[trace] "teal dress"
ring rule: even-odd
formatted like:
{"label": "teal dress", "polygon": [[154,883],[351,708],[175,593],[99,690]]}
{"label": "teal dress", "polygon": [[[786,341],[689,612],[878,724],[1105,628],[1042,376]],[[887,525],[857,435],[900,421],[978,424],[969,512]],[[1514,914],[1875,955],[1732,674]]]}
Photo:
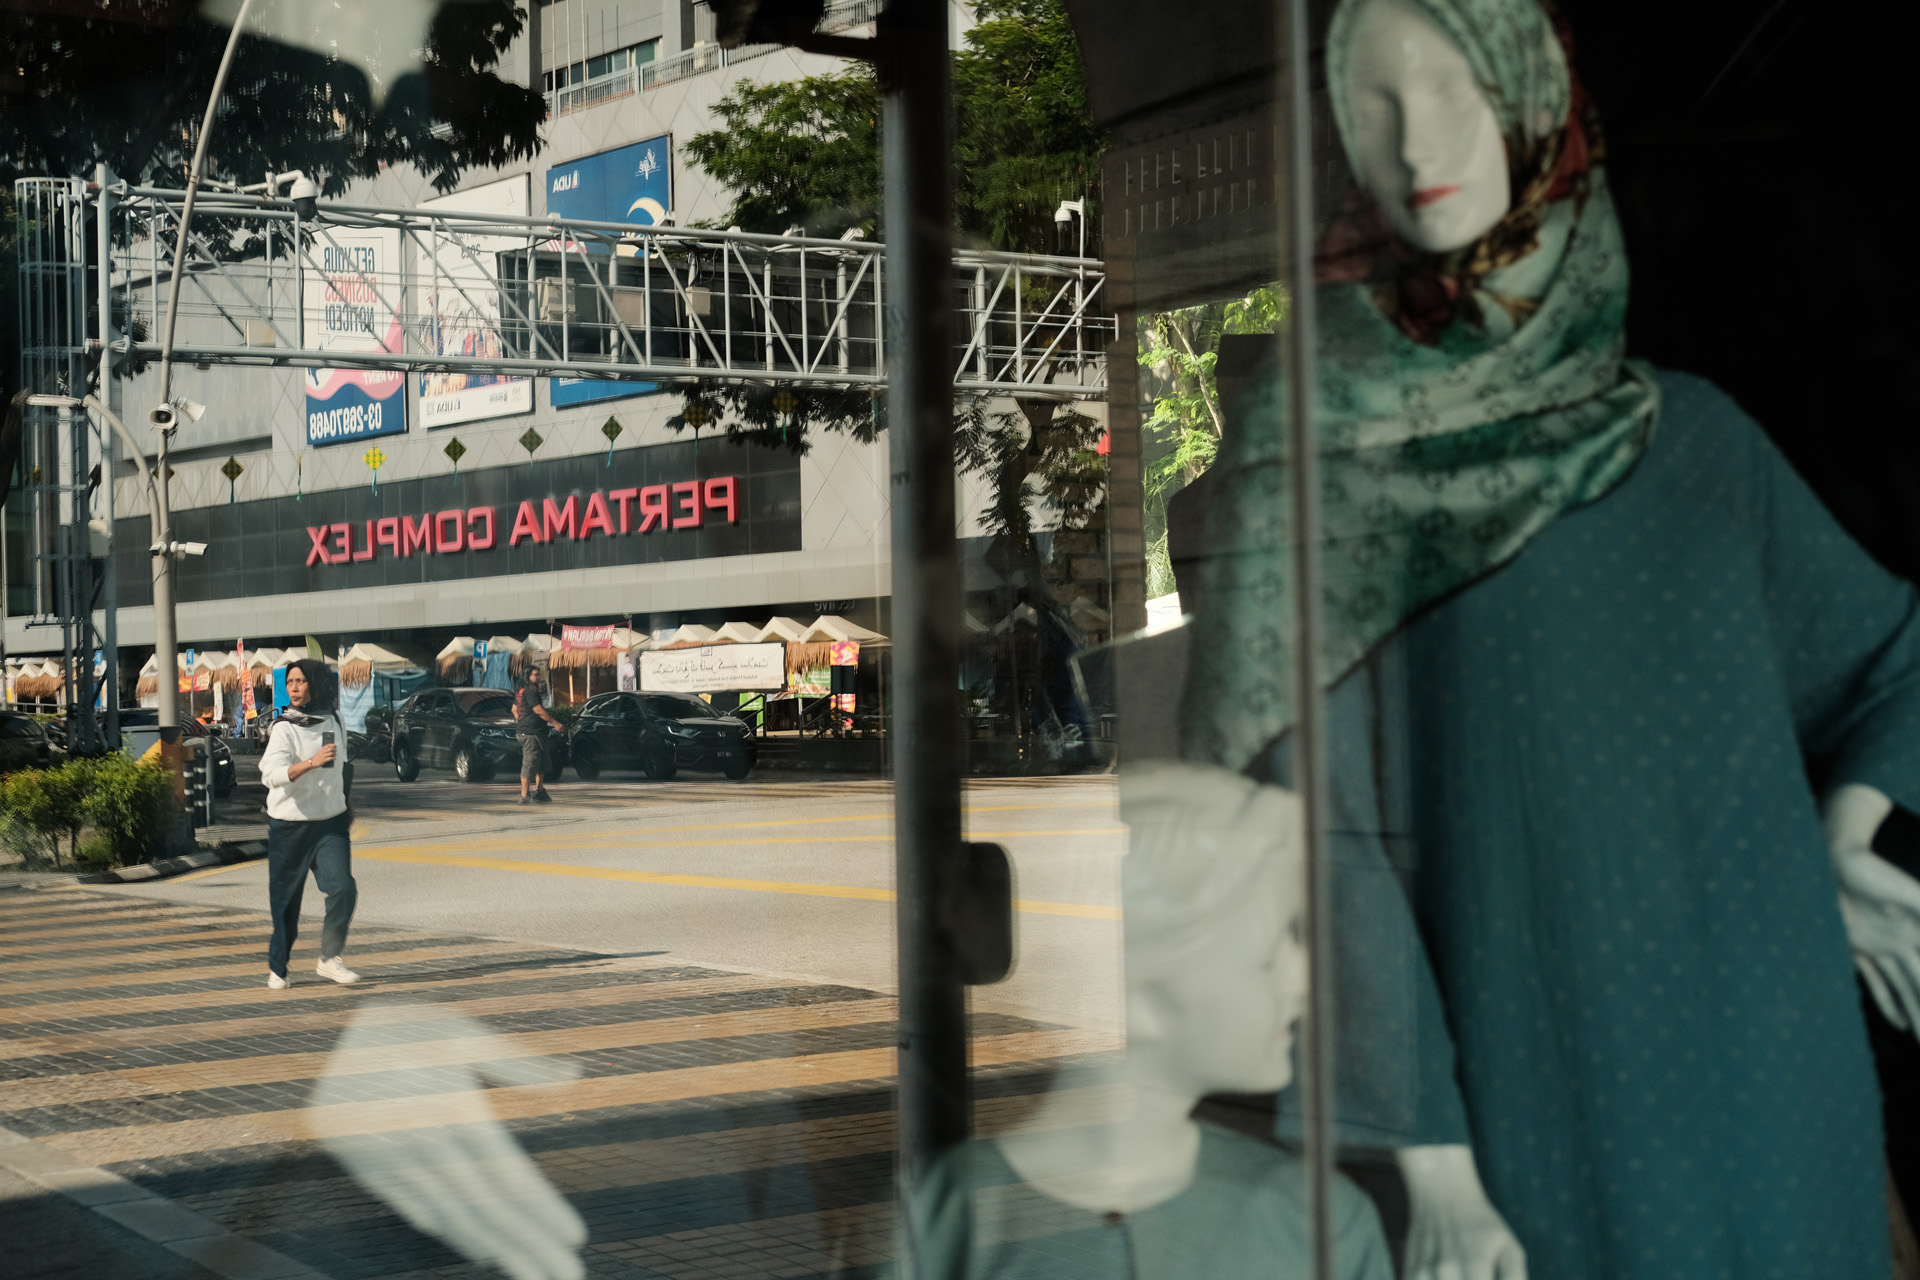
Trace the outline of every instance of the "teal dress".
{"label": "teal dress", "polygon": [[[1865,1026],[1817,809],[1817,788],[1857,781],[1920,809],[1920,642],[1915,593],[1852,542],[1744,412],[1705,381],[1663,373],[1661,425],[1635,471],[1604,499],[1558,518],[1514,561],[1418,617],[1339,684],[1330,699],[1340,1049],[1338,1099],[1344,1139],[1357,1147],[1472,1142],[1489,1195],[1526,1247],[1531,1280],[1884,1280],[1890,1269],[1880,1115]],[[1284,751],[1274,749],[1252,771],[1284,782]],[[1283,1098],[1282,1129],[1298,1122]]]}
{"label": "teal dress", "polygon": [[[921,1280],[1311,1280],[1305,1171],[1299,1158],[1240,1134],[1204,1123],[1194,1182],[1173,1198],[1132,1215],[1102,1216],[1058,1201],[1023,1183],[990,1139],[966,1143],[939,1160],[912,1197],[902,1256],[916,1261],[902,1271]],[[1335,1280],[1393,1280],[1391,1262],[1372,1203],[1343,1177],[1334,1186]]]}

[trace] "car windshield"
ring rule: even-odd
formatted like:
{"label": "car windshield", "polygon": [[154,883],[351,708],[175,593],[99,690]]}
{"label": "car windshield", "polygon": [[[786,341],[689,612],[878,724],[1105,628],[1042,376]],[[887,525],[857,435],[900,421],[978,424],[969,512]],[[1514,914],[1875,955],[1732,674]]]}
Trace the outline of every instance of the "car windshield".
{"label": "car windshield", "polygon": [[471,716],[486,716],[509,714],[512,701],[510,695],[498,690],[455,690],[454,697],[462,713]]}
{"label": "car windshield", "polygon": [[689,695],[673,694],[651,694],[643,698],[647,711],[657,717],[673,719],[711,719],[720,718],[720,713],[703,700]]}

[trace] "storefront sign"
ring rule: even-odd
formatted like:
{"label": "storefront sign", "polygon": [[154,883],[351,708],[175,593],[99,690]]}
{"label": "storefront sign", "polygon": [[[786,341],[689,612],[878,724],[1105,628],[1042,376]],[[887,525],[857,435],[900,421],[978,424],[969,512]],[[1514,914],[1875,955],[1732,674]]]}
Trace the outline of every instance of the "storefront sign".
{"label": "storefront sign", "polygon": [[639,681],[641,690],[698,693],[732,690],[778,690],[785,682],[785,645],[778,643],[745,643],[644,651],[640,654]]}
{"label": "storefront sign", "polygon": [[[671,195],[672,135],[661,136],[550,167],[546,174],[547,213],[578,220],[651,226],[661,224],[673,206]],[[550,403],[559,406],[648,394],[658,390],[658,383],[578,378],[551,378]],[[606,246],[597,242],[583,242],[580,247],[590,254],[606,254]],[[550,247],[571,252],[573,247],[555,241]]]}
{"label": "storefront sign", "polygon": [[[418,240],[414,271],[426,323],[425,341],[437,353],[492,358],[503,353],[500,297],[489,270],[497,254],[523,244],[519,237],[470,233],[438,223]],[[534,406],[532,378],[462,372],[419,375],[420,419],[427,429],[530,412]],[[423,202],[422,210],[524,216],[528,211],[528,178],[519,176]]]}
{"label": "storefront sign", "polygon": [[[366,484],[307,493],[299,503],[285,497],[177,510],[171,518],[175,538],[208,543],[207,554],[180,561],[175,582],[180,602],[386,587],[409,587],[465,579],[637,566],[661,562],[801,550],[800,461],[793,454],[709,437],[619,450],[610,467],[602,453],[382,481],[377,495]],[[123,607],[148,603],[150,579],[144,515],[127,517],[116,540]]]}
{"label": "storefront sign", "polygon": [[[524,539],[540,545],[558,540],[583,540],[597,532],[606,537],[699,527],[710,522],[737,523],[739,477],[722,477],[588,493],[584,509],[577,494],[569,494],[562,505],[551,498],[521,500],[511,519],[511,531],[504,534],[507,546],[518,546]],[[348,522],[307,526],[307,566],[369,561],[383,554],[403,557],[494,550],[506,526],[503,507],[481,506],[364,520],[360,529]]]}
{"label": "storefront sign", "polygon": [[563,650],[592,650],[609,649],[613,647],[614,626],[610,624],[603,626],[583,626],[561,625],[561,646]]}
{"label": "storefront sign", "polygon": [[[404,346],[399,304],[401,283],[399,231],[327,227],[311,248],[303,299],[305,334],[308,347],[344,353],[400,352]],[[310,446],[321,447],[403,432],[406,428],[405,376],[396,372],[343,369],[309,369],[305,375],[306,439]]]}

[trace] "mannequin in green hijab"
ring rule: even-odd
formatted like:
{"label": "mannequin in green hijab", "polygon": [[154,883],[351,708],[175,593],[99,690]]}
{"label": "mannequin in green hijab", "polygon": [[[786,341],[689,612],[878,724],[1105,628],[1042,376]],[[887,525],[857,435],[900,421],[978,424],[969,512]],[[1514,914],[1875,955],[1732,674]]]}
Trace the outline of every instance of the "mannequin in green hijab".
{"label": "mannequin in green hijab", "polygon": [[[1317,370],[1325,501],[1325,668],[1349,687],[1364,674],[1377,687],[1381,652],[1413,649],[1412,669],[1439,672],[1462,688],[1415,686],[1411,697],[1472,707],[1468,718],[1513,740],[1488,753],[1492,766],[1464,760],[1472,743],[1435,732],[1466,762],[1428,770],[1489,789],[1520,785],[1538,746],[1600,730],[1602,713],[1581,718],[1579,694],[1569,690],[1565,710],[1471,706],[1476,693],[1506,686],[1506,672],[1477,667],[1465,644],[1525,659],[1530,644],[1554,646],[1556,658],[1576,639],[1528,619],[1528,601],[1624,551],[1583,542],[1576,555],[1562,530],[1634,508],[1614,493],[1651,471],[1635,501],[1660,508],[1624,534],[1672,523],[1638,554],[1764,579],[1749,598],[1692,569],[1644,602],[1569,589],[1576,625],[1596,626],[1609,609],[1637,610],[1635,622],[1691,603],[1698,635],[1677,625],[1667,630],[1697,663],[1702,646],[1760,635],[1771,646],[1756,688],[1727,688],[1669,738],[1647,727],[1662,723],[1670,695],[1649,690],[1637,716],[1629,700],[1614,743],[1638,747],[1660,777],[1662,752],[1673,756],[1662,782],[1687,775],[1710,710],[1736,742],[1781,758],[1780,723],[1791,716],[1800,750],[1834,761],[1820,796],[1831,874],[1855,967],[1890,1021],[1920,1026],[1920,885],[1869,851],[1890,796],[1920,762],[1920,718],[1904,690],[1920,677],[1913,657],[1912,592],[1886,580],[1832,527],[1748,422],[1715,393],[1624,359],[1625,255],[1601,169],[1598,130],[1548,17],[1532,0],[1353,0],[1337,10],[1328,39],[1328,80],[1339,131],[1359,187],[1369,199],[1355,222],[1383,223],[1391,243],[1357,255],[1364,268],[1344,275],[1335,253],[1323,261]],[[1493,1002],[1514,965],[1586,934],[1584,921],[1549,942],[1529,940],[1503,962],[1484,934],[1501,912],[1473,903],[1473,894],[1539,896],[1525,876],[1573,879],[1579,866],[1536,865],[1511,889],[1471,877],[1414,890],[1423,929],[1455,934],[1434,946],[1475,1132],[1499,1134],[1508,1152],[1537,1142],[1537,1167],[1516,1156],[1488,1196],[1467,1141],[1394,1143],[1413,1209],[1405,1273],[1417,1279],[1517,1280],[1529,1273],[1522,1240],[1501,1212],[1501,1186],[1524,1187],[1536,1232],[1524,1242],[1553,1252],[1544,1275],[1686,1275],[1674,1259],[1698,1254],[1699,1275],[1772,1274],[1767,1260],[1732,1270],[1744,1214],[1763,1214],[1761,1193],[1721,1205],[1697,1159],[1727,1162],[1734,1179],[1748,1175],[1733,1137],[1647,1177],[1673,1190],[1673,1221],[1662,1225],[1642,1189],[1605,1189],[1633,1205],[1633,1220],[1608,1219],[1606,1207],[1579,1204],[1581,1180],[1629,1178],[1647,1159],[1586,1168],[1556,1185],[1553,1161],[1626,1150],[1644,1136],[1566,1120],[1561,1135],[1519,1132],[1531,1118],[1598,1112],[1605,1067],[1582,1062],[1584,1036],[1635,1059],[1614,1073],[1622,1082],[1644,1061],[1695,1086],[1729,1065],[1704,1063],[1725,1046],[1675,1044],[1672,1030],[1591,1024],[1538,1034],[1533,1079],[1541,1102],[1503,1115],[1496,1069],[1474,1056],[1499,1014],[1468,1007]],[[1206,552],[1182,592],[1196,616],[1199,644],[1182,712],[1186,758],[1259,776],[1291,722],[1284,462],[1277,387],[1251,395],[1221,449],[1207,504]],[[1607,821],[1618,821],[1617,865],[1630,866],[1647,850],[1690,841],[1685,857],[1655,859],[1648,885],[1677,879],[1679,930],[1662,936],[1652,926],[1663,909],[1648,911],[1639,947],[1699,953],[1699,974],[1742,964],[1738,945],[1715,958],[1722,923],[1687,924],[1685,901],[1750,890],[1722,883],[1724,853],[1749,842],[1735,834],[1709,835],[1742,800],[1709,787],[1672,801],[1650,783],[1645,805],[1660,821],[1639,829],[1625,812],[1582,812],[1572,791],[1511,790],[1511,802],[1436,790],[1423,824],[1515,856],[1541,858],[1524,816],[1512,834],[1453,816],[1523,805],[1593,831],[1604,865]],[[1840,1035],[1857,1038],[1820,939],[1837,935],[1831,898],[1808,902],[1780,878],[1752,929],[1778,928],[1820,976],[1807,993],[1778,991],[1751,1007],[1726,997],[1732,1026],[1759,1035],[1771,1003],[1801,1020],[1839,1019]],[[1712,478],[1713,460],[1682,452],[1720,432],[1733,446],[1723,452],[1728,474],[1752,475],[1732,492],[1717,530],[1689,531],[1676,505],[1713,496],[1690,490],[1650,494],[1647,487],[1678,482],[1648,461],[1660,428],[1689,438],[1662,455],[1695,467],[1691,482]],[[1802,872],[1793,841],[1809,827],[1786,796],[1796,772],[1732,768],[1768,788],[1783,810],[1759,824],[1771,836],[1787,828],[1777,870]],[[1635,964],[1609,946],[1570,957],[1568,1000],[1581,974],[1619,972],[1634,990]],[[1855,1045],[1836,1050],[1836,1074],[1802,1084],[1851,1092],[1861,1082]],[[1679,965],[1643,1001],[1679,1001],[1682,1023],[1695,971]],[[1601,694],[1611,716],[1655,657],[1610,676]],[[1830,1215],[1786,1237],[1823,1246],[1848,1232]],[[1582,633],[1593,669],[1618,660],[1606,634]],[[1848,1150],[1850,1179],[1864,1168],[1856,1127],[1830,1151]],[[1544,927],[1556,908],[1519,906],[1511,920]],[[1678,1224],[1696,1207],[1709,1225],[1697,1241]],[[1492,581],[1516,598],[1476,613]],[[1754,541],[1716,539],[1751,516]],[[1674,386],[1686,390],[1669,426],[1663,400]],[[1663,1124],[1650,1093],[1646,1123]]]}

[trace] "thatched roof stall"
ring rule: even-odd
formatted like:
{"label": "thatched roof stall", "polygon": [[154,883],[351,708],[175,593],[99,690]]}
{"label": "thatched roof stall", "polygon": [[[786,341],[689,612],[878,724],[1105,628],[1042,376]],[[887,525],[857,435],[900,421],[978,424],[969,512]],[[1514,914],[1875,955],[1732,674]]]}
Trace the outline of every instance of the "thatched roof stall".
{"label": "thatched roof stall", "polygon": [[475,638],[470,636],[456,636],[435,657],[435,671],[442,683],[454,685],[465,685],[471,683]]}
{"label": "thatched roof stall", "polygon": [[524,677],[530,667],[545,668],[549,666],[552,653],[557,647],[557,642],[550,636],[543,633],[528,634],[519,644],[510,663],[510,670],[516,678]]}
{"label": "thatched roof stall", "polygon": [[651,637],[646,634],[615,626],[612,635],[613,642],[610,647],[587,649],[567,649],[556,646],[549,654],[549,666],[554,669],[589,667],[611,668],[617,665],[619,655],[624,652],[635,652],[656,647]]}

